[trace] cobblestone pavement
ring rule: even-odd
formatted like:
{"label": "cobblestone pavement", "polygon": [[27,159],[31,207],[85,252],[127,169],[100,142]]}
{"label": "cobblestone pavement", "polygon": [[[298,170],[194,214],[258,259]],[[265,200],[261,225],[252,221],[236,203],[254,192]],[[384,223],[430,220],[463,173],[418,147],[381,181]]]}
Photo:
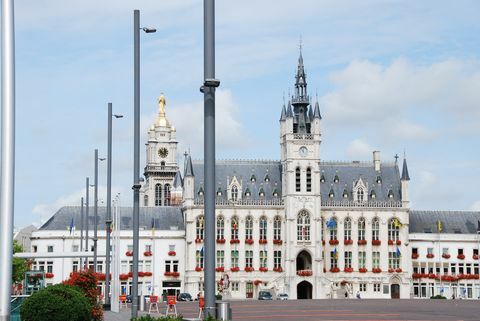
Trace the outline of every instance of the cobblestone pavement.
{"label": "cobblestone pavement", "polygon": [[[361,300],[351,299],[353,300],[299,300],[277,301],[230,301],[233,313],[233,320],[254,320],[263,321],[283,320],[306,321],[350,321],[357,320],[388,321],[392,320],[399,321],[480,321],[480,301],[457,300]],[[198,316],[198,302],[178,302],[177,311],[186,318],[193,318]],[[120,314],[109,312],[105,312],[105,321],[130,321],[130,309],[122,309]],[[160,312],[165,313],[165,307]]]}

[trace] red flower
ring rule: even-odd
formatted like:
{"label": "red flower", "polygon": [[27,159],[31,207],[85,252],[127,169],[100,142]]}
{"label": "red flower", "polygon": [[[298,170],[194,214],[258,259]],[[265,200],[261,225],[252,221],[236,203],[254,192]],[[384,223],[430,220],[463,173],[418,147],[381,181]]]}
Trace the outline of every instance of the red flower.
{"label": "red flower", "polygon": [[252,267],[245,267],[244,271],[245,269],[245,272],[253,272],[254,270],[254,268]]}
{"label": "red flower", "polygon": [[176,256],[176,252],[174,251],[169,251],[168,254],[170,256]]}
{"label": "red flower", "polygon": [[253,282],[255,286],[257,286],[261,284],[263,282],[260,280],[256,280]]}
{"label": "red flower", "polygon": [[353,272],[353,268],[349,267],[351,268],[344,268],[344,272],[346,273],[350,273]]}
{"label": "red flower", "polygon": [[179,277],[180,275],[180,273],[178,272],[165,272],[164,275],[165,276]]}
{"label": "red flower", "polygon": [[322,245],[325,246],[325,240],[322,240]]}
{"label": "red flower", "polygon": [[138,277],[144,277],[145,276],[144,272],[139,271],[138,273]]}
{"label": "red flower", "polygon": [[394,271],[397,273],[401,273],[403,270],[400,268],[398,268]]}
{"label": "red flower", "polygon": [[261,272],[267,272],[268,270],[268,268],[264,267],[260,267],[259,270]]}
{"label": "red flower", "polygon": [[393,245],[394,243],[394,241],[392,240],[388,240],[388,245]]}
{"label": "red flower", "polygon": [[150,251],[145,251],[144,254],[144,256],[148,256],[146,257],[152,256],[152,252]]}
{"label": "red flower", "polygon": [[199,272],[203,270],[200,266],[196,266],[195,269],[196,272]]}
{"label": "red flower", "polygon": [[273,242],[273,244],[278,245],[280,245],[284,242],[282,240],[278,239],[274,239]]}
{"label": "red flower", "polygon": [[373,268],[372,271],[374,273],[380,273],[383,271],[379,268]]}
{"label": "red flower", "polygon": [[216,270],[216,272],[224,272],[224,267],[218,267],[214,270]]}
{"label": "red flower", "polygon": [[412,253],[412,259],[418,259],[419,255],[418,253]]}
{"label": "red flower", "polygon": [[231,272],[238,272],[240,270],[239,267],[233,267],[229,270],[231,270]]}
{"label": "red flower", "polygon": [[389,273],[393,273],[394,271],[394,269],[393,268],[389,268],[388,271]]}
{"label": "red flower", "polygon": [[133,251],[127,251],[126,254],[126,256],[130,256],[129,257],[133,256]]}
{"label": "red flower", "polygon": [[380,246],[381,244],[381,240],[372,240],[372,245],[375,246]]}
{"label": "red flower", "polygon": [[230,244],[236,244],[240,243],[240,240],[238,239],[231,239],[230,242]]}
{"label": "red flower", "polygon": [[203,241],[203,239],[197,238],[195,239],[195,243],[199,244],[197,243],[202,243]]}
{"label": "red flower", "polygon": [[216,239],[216,243],[219,244],[223,244],[227,241],[223,238],[219,239]]}
{"label": "red flower", "polygon": [[479,259],[479,255],[474,254],[472,258],[475,260],[478,260]]}
{"label": "red flower", "polygon": [[401,245],[401,240],[397,240],[396,243],[396,245]]}
{"label": "red flower", "polygon": [[129,277],[128,274],[120,274],[119,277],[119,279],[123,281],[128,280]]}
{"label": "red flower", "polygon": [[252,244],[254,243],[253,239],[245,239],[245,244],[253,245]]}
{"label": "red flower", "polygon": [[273,271],[278,272],[283,272],[283,271],[282,267],[276,267],[278,268],[273,268]]}
{"label": "red flower", "polygon": [[435,273],[429,273],[428,276],[429,279],[435,279],[437,277]]}
{"label": "red flower", "polygon": [[333,240],[329,240],[329,244],[332,245],[338,245],[339,243],[340,242],[336,239],[331,239]]}
{"label": "red flower", "polygon": [[344,245],[349,245],[353,244],[353,240],[351,239],[347,239],[345,240],[344,241]]}
{"label": "red flower", "polygon": [[367,243],[367,241],[365,240],[358,240],[358,245],[366,245]]}
{"label": "red flower", "polygon": [[153,275],[152,272],[144,272],[144,276],[152,276]]}
{"label": "red flower", "polygon": [[366,273],[367,271],[367,269],[365,268],[359,268],[359,272],[362,273]]}
{"label": "red flower", "polygon": [[425,256],[428,258],[434,258],[434,254],[433,253],[429,253]]}
{"label": "red flower", "polygon": [[330,269],[331,274],[332,273],[336,273],[340,272],[340,269],[338,267],[334,267]]}
{"label": "red flower", "polygon": [[443,255],[442,253],[442,258],[448,259],[452,256],[450,254],[444,253]]}
{"label": "red flower", "polygon": [[458,259],[463,260],[465,259],[465,255],[463,254],[458,254],[457,257]]}
{"label": "red flower", "polygon": [[49,279],[54,277],[54,274],[52,273],[47,273],[46,272],[45,277]]}
{"label": "red flower", "polygon": [[265,239],[260,239],[259,242],[259,244],[267,244],[267,240]]}
{"label": "red flower", "polygon": [[133,272],[129,272],[128,275],[128,277],[133,277]]}
{"label": "red flower", "polygon": [[302,276],[310,276],[314,273],[310,270],[299,270],[301,271],[297,271],[297,275]]}

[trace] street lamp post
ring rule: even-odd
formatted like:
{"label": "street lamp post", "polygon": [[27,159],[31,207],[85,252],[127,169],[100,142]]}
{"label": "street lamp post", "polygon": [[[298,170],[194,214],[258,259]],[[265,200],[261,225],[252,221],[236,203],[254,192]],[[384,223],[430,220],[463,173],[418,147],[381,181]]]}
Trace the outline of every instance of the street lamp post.
{"label": "street lamp post", "polygon": [[[83,244],[84,224],[85,224],[84,219],[84,199],[85,198],[81,197],[81,213],[80,224],[81,228],[80,239],[80,252],[83,252]],[[82,270],[83,262],[82,263],[83,259],[84,258],[80,257],[78,267],[79,265],[79,270]]]}
{"label": "street lamp post", "polygon": [[97,244],[98,238],[97,234],[98,230],[98,163],[99,159],[101,161],[105,160],[105,158],[99,158],[98,155],[98,149],[95,149],[94,152],[95,161],[94,176],[94,235],[93,239],[94,245],[94,266],[93,271],[96,272],[97,270]]}
{"label": "street lamp post", "polygon": [[[85,252],[89,252],[89,243],[88,245],[89,237],[89,190],[90,186],[89,181],[89,177],[86,177],[86,183],[85,210],[85,216],[86,220],[85,229]],[[85,258],[85,263],[84,270],[88,269],[89,265],[89,260],[88,256],[86,257]]]}
{"label": "street lamp post", "polygon": [[122,118],[122,115],[112,115],[112,103],[108,103],[108,135],[107,158],[107,193],[106,216],[106,257],[105,280],[105,305],[108,310],[110,307],[110,278],[111,244],[111,226],[112,222],[111,207],[111,178],[112,156],[112,118]]}
{"label": "street lamp post", "polygon": [[15,160],[15,67],[14,60],[15,56],[14,49],[14,4],[13,0],[2,0],[1,17],[1,111],[1,156],[0,209],[0,296],[0,321],[5,321],[10,320],[10,300],[12,280],[13,227],[14,215],[14,186],[15,174],[14,170]]}
{"label": "street lamp post", "polygon": [[204,146],[205,204],[205,269],[204,273],[205,285],[205,318],[209,315],[216,317],[215,298],[215,90],[220,84],[219,80],[215,79],[215,0],[204,0],[204,83],[201,90],[204,94]]}
{"label": "street lamp post", "polygon": [[141,186],[140,183],[140,169],[139,165],[140,159],[140,29],[147,33],[152,33],[156,32],[156,29],[150,28],[140,28],[140,10],[134,10],[134,149],[133,186],[133,259],[133,267],[132,271],[133,275],[132,284],[132,297],[131,314],[133,318],[137,317],[139,304],[138,299],[138,271],[139,249],[139,191]]}

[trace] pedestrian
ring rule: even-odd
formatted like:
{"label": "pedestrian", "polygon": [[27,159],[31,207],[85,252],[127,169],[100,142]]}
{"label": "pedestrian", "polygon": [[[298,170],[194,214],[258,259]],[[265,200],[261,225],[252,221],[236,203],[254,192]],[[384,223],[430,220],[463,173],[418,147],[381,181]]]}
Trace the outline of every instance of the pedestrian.
{"label": "pedestrian", "polygon": [[356,295],[357,299],[361,299],[360,293],[358,290]]}

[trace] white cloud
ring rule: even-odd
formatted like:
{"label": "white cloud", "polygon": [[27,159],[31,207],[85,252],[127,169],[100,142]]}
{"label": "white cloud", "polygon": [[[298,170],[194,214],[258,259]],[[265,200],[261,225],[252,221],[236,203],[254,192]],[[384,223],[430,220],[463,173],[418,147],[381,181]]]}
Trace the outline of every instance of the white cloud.
{"label": "white cloud", "polygon": [[472,205],[471,210],[474,211],[480,211],[480,201],[477,201]]}
{"label": "white cloud", "polygon": [[352,141],[351,141],[348,146],[346,152],[347,156],[354,159],[365,158],[369,156],[373,151],[371,147],[368,143],[361,139],[356,139]]}
{"label": "white cloud", "polygon": [[400,120],[402,121],[391,122],[387,128],[384,128],[386,132],[390,131],[392,135],[393,135],[400,139],[419,140],[430,140],[436,137],[436,133],[428,128],[419,124],[414,123],[406,120]]}

